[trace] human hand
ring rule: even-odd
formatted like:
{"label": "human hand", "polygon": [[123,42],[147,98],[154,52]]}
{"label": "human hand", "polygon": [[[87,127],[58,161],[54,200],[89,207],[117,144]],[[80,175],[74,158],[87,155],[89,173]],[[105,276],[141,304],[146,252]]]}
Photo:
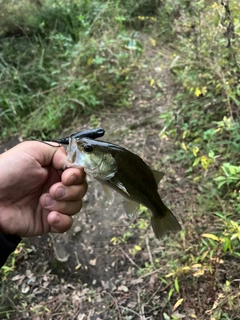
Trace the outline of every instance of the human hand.
{"label": "human hand", "polygon": [[40,235],[50,232],[57,232],[61,233],[66,231],[72,226],[72,215],[78,212],[82,206],[82,198],[85,194],[87,190],[87,185],[83,169],[70,168],[62,172],[66,158],[66,153],[64,147],[55,147],[36,141],[27,141],[20,144],[0,155],[0,232],[7,234],[15,234],[21,237],[28,237]]}

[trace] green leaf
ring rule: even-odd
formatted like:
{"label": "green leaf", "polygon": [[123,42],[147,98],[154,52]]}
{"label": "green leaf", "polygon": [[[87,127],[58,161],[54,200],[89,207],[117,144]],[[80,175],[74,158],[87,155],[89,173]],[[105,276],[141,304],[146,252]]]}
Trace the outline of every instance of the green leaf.
{"label": "green leaf", "polygon": [[228,249],[230,252],[232,251],[231,242],[229,238],[225,237],[224,239],[223,246],[223,250],[225,253]]}
{"label": "green leaf", "polygon": [[199,157],[195,158],[195,159],[192,165],[194,167],[195,166],[200,162],[201,158]]}
{"label": "green leaf", "polygon": [[210,150],[208,154],[209,159],[210,158],[214,158],[214,157],[215,154],[213,150]]}
{"label": "green leaf", "polygon": [[177,293],[179,293],[179,285],[178,278],[175,278],[174,282],[175,288]]}
{"label": "green leaf", "polygon": [[174,291],[173,287],[172,290],[171,288],[168,294],[168,300],[170,300]]}
{"label": "green leaf", "polygon": [[214,23],[216,27],[219,25],[219,14],[216,14],[214,18]]}

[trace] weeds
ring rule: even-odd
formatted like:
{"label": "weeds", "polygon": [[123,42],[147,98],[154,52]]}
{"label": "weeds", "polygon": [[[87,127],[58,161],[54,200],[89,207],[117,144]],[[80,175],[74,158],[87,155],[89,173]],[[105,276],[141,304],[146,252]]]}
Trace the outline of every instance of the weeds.
{"label": "weeds", "polygon": [[[1,23],[5,25],[0,45],[1,49],[1,63],[0,67],[1,77],[1,105],[0,116],[1,133],[3,137],[12,132],[17,132],[20,128],[24,135],[32,134],[45,136],[54,131],[60,131],[62,124],[66,125],[66,121],[70,124],[76,117],[82,114],[91,114],[96,107],[128,105],[129,86],[134,78],[134,73],[138,68],[137,62],[142,50],[141,45],[135,38],[135,34],[127,32],[122,27],[121,19],[116,19],[122,15],[117,4],[86,0],[84,1],[70,1],[62,3],[61,1],[42,1],[40,9],[32,4],[26,13],[27,0],[24,4],[3,5],[6,11],[10,11],[7,15],[3,13],[3,19]],[[7,37],[10,31],[15,35],[22,31],[21,37]],[[21,11],[27,16],[23,26]],[[11,21],[12,13],[18,12],[16,19]],[[11,22],[6,23],[10,18]]]}
{"label": "weeds", "polygon": [[[119,297],[120,305],[129,298],[126,283],[135,290],[134,301],[138,301],[138,305],[129,303],[131,308],[137,307],[142,317],[144,306],[150,316],[161,315],[162,319],[178,320],[184,317],[190,319],[233,320],[239,318],[239,312],[240,206],[239,180],[240,176],[240,137],[239,110],[240,100],[239,69],[240,57],[239,52],[240,6],[237,0],[227,1],[173,1],[151,1],[141,1],[137,3],[132,1],[69,1],[44,1],[36,14],[36,5],[31,5],[25,13],[14,21],[12,12],[17,9],[21,13],[21,6],[13,1],[8,23],[4,22],[1,41],[0,70],[1,74],[0,123],[2,136],[21,130],[25,135],[34,134],[44,136],[61,129],[62,123],[70,123],[83,114],[89,114],[91,126],[99,125],[100,119],[91,113],[105,105],[118,106],[129,106],[128,95],[131,89],[131,84],[139,68],[139,57],[144,49],[133,31],[125,28],[155,30],[154,38],[170,43],[173,52],[171,70],[179,89],[170,110],[159,117],[166,122],[160,133],[160,138],[175,142],[175,149],[166,161],[178,166],[197,196],[193,201],[196,209],[187,208],[183,220],[183,229],[175,239],[165,239],[152,252],[149,247],[149,212],[141,207],[139,219],[120,237],[113,237],[110,242],[131,263],[127,274],[137,279],[125,281],[123,287],[110,294],[116,304],[114,296]],[[11,261],[6,268],[2,269],[3,277],[8,278],[15,266],[15,261]],[[138,243],[131,244],[131,238],[134,228],[140,233]],[[22,37],[21,42],[8,37],[13,33]],[[35,308],[35,314],[45,312],[40,308]]]}
{"label": "weeds", "polygon": [[[200,187],[202,191],[199,197],[199,207],[202,211],[195,214],[195,219],[208,212],[212,215],[207,218],[210,224],[203,226],[199,231],[195,225],[193,234],[187,232],[183,234],[183,247],[185,251],[182,257],[173,268],[173,272],[167,275],[167,279],[172,277],[171,294],[175,291],[180,300],[178,307],[183,304],[194,307],[203,318],[208,317],[212,319],[235,319],[239,297],[236,281],[239,259],[240,240],[239,225],[239,166],[240,162],[239,153],[240,125],[238,120],[239,110],[238,80],[239,60],[238,14],[240,9],[237,1],[206,3],[201,0],[194,3],[188,1],[188,8],[178,2],[182,7],[180,14],[176,18],[174,9],[168,1],[166,5],[171,7],[170,13],[172,17],[172,30],[176,37],[177,49],[173,55],[172,66],[172,71],[181,87],[175,102],[178,107],[175,111],[175,118],[169,113],[163,116],[168,123],[167,130],[163,133],[162,138],[170,137],[176,139],[176,144],[182,148],[183,152],[178,151],[178,156],[185,165],[186,175],[196,187]],[[188,293],[191,287],[195,287],[195,293],[201,287],[204,292],[199,294],[194,304]],[[228,259],[232,259],[232,272],[227,271],[231,263]],[[200,236],[199,240],[194,237],[195,232]],[[203,289],[200,282],[205,284]],[[162,14],[167,14],[163,9]]]}
{"label": "weeds", "polygon": [[[234,319],[238,318],[239,290],[239,283],[240,233],[239,225],[240,217],[239,205],[240,139],[238,73],[240,60],[238,31],[239,27],[238,15],[240,11],[240,7],[237,1],[206,3],[202,1],[190,2],[179,1],[175,7],[167,0],[158,14],[164,23],[159,28],[161,36],[167,39],[171,34],[175,38],[171,69],[180,88],[175,100],[176,107],[159,117],[165,120],[166,125],[160,133],[161,138],[175,140],[177,148],[172,157],[183,166],[187,177],[195,189],[199,188],[201,192],[198,197],[199,205],[198,210],[190,220],[192,220],[181,234],[177,242],[165,243],[166,249],[171,251],[172,257],[165,258],[162,252],[160,258],[151,258],[152,263],[137,270],[140,277],[158,275],[158,286],[165,284],[168,288],[166,303],[172,311],[163,313],[163,319],[179,319],[184,316],[194,319]],[[165,274],[163,266],[166,262],[172,272]],[[132,255],[136,254],[135,246],[130,251]],[[142,241],[137,247],[143,249]],[[175,246],[177,251],[171,248]]]}

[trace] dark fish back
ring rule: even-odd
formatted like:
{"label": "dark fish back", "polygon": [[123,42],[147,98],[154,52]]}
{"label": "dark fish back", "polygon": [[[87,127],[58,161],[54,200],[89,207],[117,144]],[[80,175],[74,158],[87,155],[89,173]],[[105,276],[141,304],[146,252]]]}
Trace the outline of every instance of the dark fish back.
{"label": "dark fish back", "polygon": [[113,150],[112,153],[113,157],[117,160],[118,171],[115,175],[116,180],[117,179],[126,187],[131,199],[146,206],[152,211],[161,211],[162,203],[161,199],[158,193],[158,186],[153,173],[149,166],[137,155],[132,153],[125,149]]}

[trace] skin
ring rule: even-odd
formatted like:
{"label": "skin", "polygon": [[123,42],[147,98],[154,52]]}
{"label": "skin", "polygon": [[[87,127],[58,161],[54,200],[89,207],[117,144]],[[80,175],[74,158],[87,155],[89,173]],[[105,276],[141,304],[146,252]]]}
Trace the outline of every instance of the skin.
{"label": "skin", "polygon": [[68,230],[72,225],[72,218],[71,216],[79,212],[82,206],[82,199],[87,190],[87,185],[83,169],[70,168],[62,172],[66,159],[66,150],[62,147],[53,147],[43,143],[35,141],[28,141],[22,143],[0,155],[0,231],[4,234],[15,234],[21,237],[29,237],[41,235],[49,232],[62,233]]}

